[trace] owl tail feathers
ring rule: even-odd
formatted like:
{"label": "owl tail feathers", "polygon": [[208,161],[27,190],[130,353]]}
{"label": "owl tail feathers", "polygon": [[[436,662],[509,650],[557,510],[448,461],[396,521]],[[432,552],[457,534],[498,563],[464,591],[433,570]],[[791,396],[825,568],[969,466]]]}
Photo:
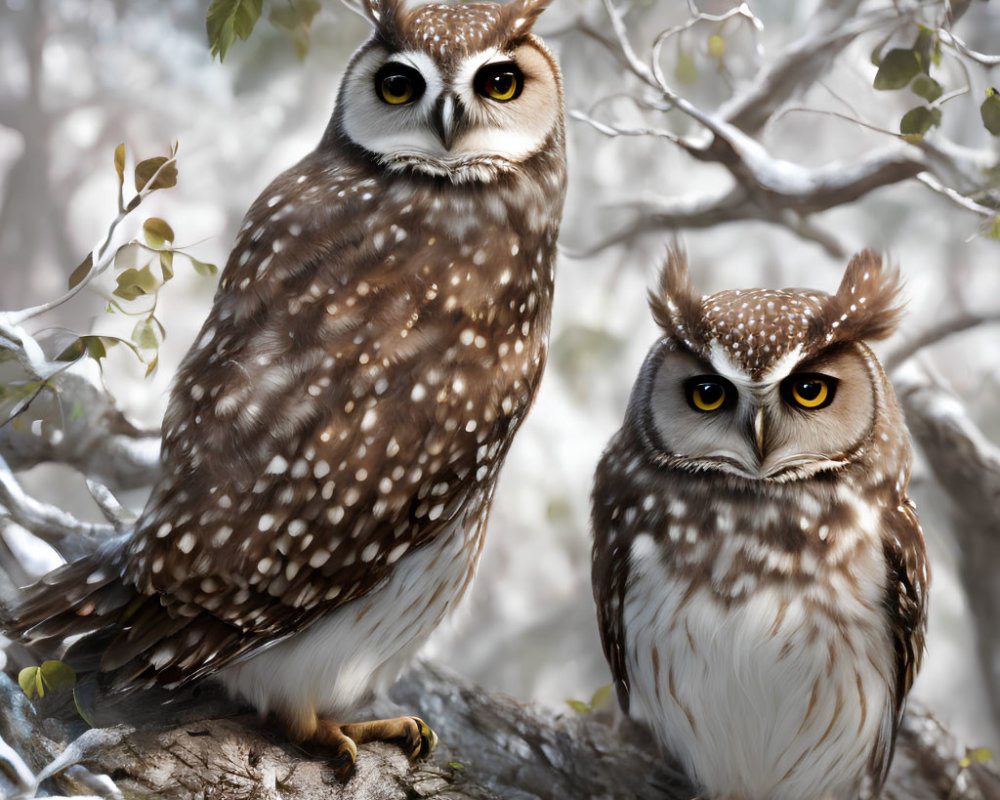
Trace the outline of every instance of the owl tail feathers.
{"label": "owl tail feathers", "polygon": [[[117,626],[117,622],[137,598],[137,592],[122,581],[115,556],[102,549],[49,572],[33,584],[24,589],[9,607],[0,610],[0,628],[10,637],[20,641],[30,652],[49,657],[59,654],[66,640],[72,637],[90,636]],[[81,664],[81,669],[89,669],[91,664]]]}

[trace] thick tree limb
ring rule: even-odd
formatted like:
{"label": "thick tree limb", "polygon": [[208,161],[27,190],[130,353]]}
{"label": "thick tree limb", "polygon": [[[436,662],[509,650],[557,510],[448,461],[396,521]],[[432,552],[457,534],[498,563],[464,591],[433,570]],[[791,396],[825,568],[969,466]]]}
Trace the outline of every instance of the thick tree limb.
{"label": "thick tree limb", "polygon": [[[45,786],[57,791],[93,793],[104,775],[113,775],[118,789],[128,796],[186,800],[216,796],[265,798],[347,800],[434,798],[457,800],[557,800],[598,798],[638,800],[688,800],[695,794],[651,744],[651,738],[629,723],[615,730],[606,713],[561,714],[490,695],[435,666],[422,664],[395,689],[392,700],[429,721],[441,735],[442,743],[428,761],[411,766],[398,749],[388,745],[364,745],[360,751],[355,775],[345,784],[338,783],[324,758],[303,753],[267,730],[266,725],[249,716],[193,720],[181,724],[101,729],[88,732],[56,766],[78,765],[74,772],[57,772]],[[885,794],[886,800],[999,800],[1000,778],[984,765],[958,766],[963,752],[934,719],[921,712],[909,715],[901,730],[896,758]],[[0,719],[0,737],[19,751],[33,775],[52,763],[78,729],[40,721],[15,684],[0,675],[0,705],[11,711]]]}
{"label": "thick tree limb", "polygon": [[1000,618],[1000,582],[997,578],[997,568],[1000,563],[1000,449],[986,438],[970,418],[958,398],[924,369],[913,365],[897,371],[894,380],[911,433],[925,455],[927,463],[938,481],[953,502],[951,531],[956,539],[960,573],[978,633],[977,646],[994,720],[1000,720],[1000,642],[996,635],[997,622]]}

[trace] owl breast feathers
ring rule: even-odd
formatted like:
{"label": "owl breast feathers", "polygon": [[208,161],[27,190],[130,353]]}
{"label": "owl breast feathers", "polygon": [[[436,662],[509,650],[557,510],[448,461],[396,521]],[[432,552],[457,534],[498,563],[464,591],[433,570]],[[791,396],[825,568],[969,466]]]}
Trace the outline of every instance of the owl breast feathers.
{"label": "owl breast feathers", "polygon": [[701,297],[693,291],[684,255],[673,251],[650,304],[665,335],[650,351],[632,393],[623,428],[613,438],[598,467],[593,496],[593,581],[602,639],[623,710],[647,724],[708,797],[747,800],[843,800],[878,791],[886,776],[903,705],[923,653],[928,572],[922,535],[907,492],[911,454],[905,426],[888,380],[866,341],[889,335],[898,320],[898,276],[868,250],[851,260],[837,292],[753,289]]}
{"label": "owl breast feathers", "polygon": [[[252,206],[239,233],[207,321],[180,369],[164,420],[163,473],[131,537],[49,575],[27,592],[10,628],[38,641],[87,632],[100,643],[100,680],[114,691],[155,684],[171,687],[213,675],[265,713],[273,710],[296,739],[316,738],[354,760],[344,736],[370,735],[370,728],[324,726],[320,713],[340,722],[368,692],[392,679],[461,596],[473,576],[498,472],[538,385],[546,358],[556,241],[566,187],[561,78],[555,61],[530,28],[549,0],[449,5],[367,0],[373,32],[346,67],[334,115],[317,149],[274,181]],[[382,726],[387,738],[412,738],[413,725]]]}

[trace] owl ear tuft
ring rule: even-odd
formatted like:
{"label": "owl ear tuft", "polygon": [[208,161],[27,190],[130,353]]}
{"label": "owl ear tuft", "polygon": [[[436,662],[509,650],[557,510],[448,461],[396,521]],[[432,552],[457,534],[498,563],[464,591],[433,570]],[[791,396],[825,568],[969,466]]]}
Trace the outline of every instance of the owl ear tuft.
{"label": "owl ear tuft", "polygon": [[[375,27],[379,34],[388,40],[394,40],[398,27],[398,18],[406,0],[356,0],[356,5],[360,7],[360,11]],[[350,0],[344,0],[350,4]]]}
{"label": "owl ear tuft", "polygon": [[895,331],[904,310],[904,305],[899,299],[902,283],[898,269],[884,267],[881,257],[869,248],[855,255],[848,264],[837,292],[826,300],[821,313],[814,322],[818,330],[824,330],[826,339],[834,341],[885,339]]}
{"label": "owl ear tuft", "polygon": [[667,335],[688,344],[694,338],[702,317],[701,298],[694,289],[691,280],[686,254],[681,246],[675,242],[668,249],[667,260],[660,274],[658,291],[649,291],[649,301],[654,319]]}
{"label": "owl ear tuft", "polygon": [[538,17],[550,4],[551,0],[513,0],[502,7],[501,11],[503,27],[508,41],[513,41],[523,38],[529,34]]}

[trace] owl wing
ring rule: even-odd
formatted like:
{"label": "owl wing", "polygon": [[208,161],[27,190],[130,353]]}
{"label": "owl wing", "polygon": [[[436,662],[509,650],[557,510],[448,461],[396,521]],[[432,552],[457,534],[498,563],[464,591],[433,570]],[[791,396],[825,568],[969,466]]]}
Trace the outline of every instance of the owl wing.
{"label": "owl wing", "polygon": [[[523,375],[517,398],[495,377],[496,361],[475,347],[455,347],[458,330],[478,334],[477,322],[446,306],[445,291],[428,280],[430,262],[450,255],[418,244],[446,240],[433,229],[407,226],[406,200],[394,204],[362,173],[348,174],[306,163],[279,178],[252,207],[228,263],[209,319],[181,368],[165,420],[163,477],[130,545],[126,579],[140,594],[123,630],[106,651],[102,668],[116,685],[143,683],[180,684],[287,637],[338,607],[367,594],[386,578],[399,558],[455,526],[476,525],[489,500],[497,468],[534,388],[535,378]],[[473,408],[482,425],[457,424],[465,407]],[[399,221],[384,229],[373,228],[376,210],[380,219]]]}
{"label": "owl wing", "polygon": [[887,566],[887,582],[885,608],[888,615],[895,657],[895,673],[892,677],[894,691],[871,760],[871,772],[877,786],[882,786],[890,765],[896,736],[904,711],[906,696],[920,667],[924,649],[926,625],[926,589],[929,578],[928,567],[922,534],[912,502],[905,497],[901,504],[885,512],[885,532],[883,548]]}
{"label": "owl wing", "polygon": [[620,431],[612,441],[598,465],[592,497],[592,525],[594,537],[592,567],[592,582],[597,610],[599,629],[603,649],[612,673],[613,684],[622,711],[627,714],[629,709],[629,677],[626,669],[624,615],[625,594],[629,578],[629,545],[632,533],[623,526],[619,514],[621,507],[637,506],[621,493],[630,492],[635,483],[624,479],[620,469],[622,453],[628,450],[624,443],[624,432]]}

